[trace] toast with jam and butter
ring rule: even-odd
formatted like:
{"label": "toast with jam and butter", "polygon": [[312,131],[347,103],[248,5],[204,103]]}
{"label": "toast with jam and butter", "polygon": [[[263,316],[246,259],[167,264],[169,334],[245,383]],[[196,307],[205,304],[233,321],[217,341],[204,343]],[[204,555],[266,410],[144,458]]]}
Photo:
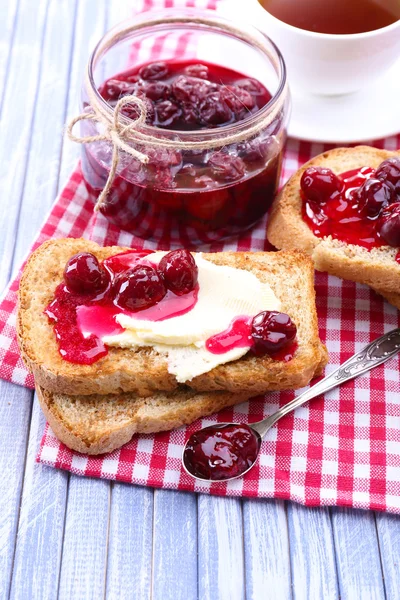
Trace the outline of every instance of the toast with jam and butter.
{"label": "toast with jam and butter", "polygon": [[[45,243],[32,254],[24,270],[19,289],[18,338],[23,360],[34,375],[36,384],[48,393],[72,396],[84,395],[133,393],[143,398],[153,396],[159,392],[172,392],[184,389],[196,392],[227,392],[242,398],[273,390],[300,388],[321,372],[327,360],[326,348],[319,340],[313,281],[313,264],[309,257],[297,251],[269,253],[265,252],[245,253],[225,252],[201,255],[215,265],[224,265],[253,273],[260,282],[267,282],[280,302],[282,312],[290,316],[297,328],[296,347],[292,357],[273,358],[269,355],[259,356],[249,352],[239,359],[218,366],[185,382],[184,388],[170,372],[166,356],[151,347],[130,348],[108,347],[104,355],[91,364],[75,363],[64,359],[59,350],[53,321],[49,320],[49,308],[62,281],[66,264],[76,253],[92,253],[100,262],[132,249],[117,247],[102,247],[83,239],[61,239]],[[75,336],[71,333],[72,344]]]}
{"label": "toast with jam and butter", "polygon": [[307,253],[312,257],[316,269],[342,278],[369,285],[395,305],[400,307],[400,266],[399,261],[400,231],[400,152],[393,152],[365,146],[359,146],[354,148],[337,148],[319,155],[301,167],[289,180],[273,203],[268,223],[267,234],[268,240],[277,248],[283,250],[299,250]]}

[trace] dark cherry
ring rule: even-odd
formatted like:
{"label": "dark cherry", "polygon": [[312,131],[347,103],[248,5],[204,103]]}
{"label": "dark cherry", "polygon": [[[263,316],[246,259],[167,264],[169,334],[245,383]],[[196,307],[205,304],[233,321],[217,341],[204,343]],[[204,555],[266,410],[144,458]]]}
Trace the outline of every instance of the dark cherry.
{"label": "dark cherry", "polygon": [[194,65],[190,65],[185,68],[185,74],[186,74],[193,77],[204,79],[208,79],[209,75],[209,70],[207,66],[202,64],[192,64]]}
{"label": "dark cherry", "polygon": [[156,81],[154,82],[146,82],[141,88],[145,94],[147,98],[148,98],[155,102],[163,99],[167,99],[170,95],[171,90],[169,85],[161,81]]}
{"label": "dark cherry", "polygon": [[178,296],[185,294],[191,291],[196,287],[198,278],[198,268],[192,255],[188,250],[182,249],[178,249],[170,252],[163,257],[159,264],[159,269],[166,287]]}
{"label": "dark cherry", "polygon": [[396,200],[396,195],[393,187],[391,183],[382,181],[378,179],[373,178],[366,180],[356,192],[355,197],[358,203],[360,212],[372,218],[377,216],[381,211],[383,209]]}
{"label": "dark cherry", "polygon": [[223,424],[207,427],[191,435],[185,449],[183,460],[188,471],[196,477],[208,480],[225,480],[243,474],[256,460],[259,447],[257,438],[249,426],[236,424]]}
{"label": "dark cherry", "polygon": [[180,152],[176,150],[164,149],[149,148],[145,151],[149,159],[149,165],[152,165],[163,168],[170,168],[168,167],[176,168],[182,164],[182,156]]}
{"label": "dark cherry", "polygon": [[200,123],[200,120],[198,110],[196,106],[190,103],[182,103],[181,105],[182,113],[181,118],[184,123],[189,126],[192,125],[196,125]]}
{"label": "dark cherry", "polygon": [[256,355],[271,354],[275,353],[283,348],[295,339],[297,331],[296,326],[288,315],[284,313],[273,311],[263,311],[253,318],[251,335],[253,343],[252,350]]}
{"label": "dark cherry", "polygon": [[106,271],[99,263],[96,257],[90,253],[78,253],[69,259],[64,270],[64,279],[67,286],[72,292],[83,294],[100,292],[105,290],[109,282],[109,278]]}
{"label": "dark cherry", "polygon": [[396,193],[400,195],[400,157],[394,157],[383,161],[376,171],[375,176],[382,181],[389,182],[395,187]]}
{"label": "dark cherry", "polygon": [[265,94],[265,88],[260,82],[255,79],[249,78],[244,78],[246,79],[239,80],[235,82],[235,86],[239,87],[248,92],[253,96],[257,96]]}
{"label": "dark cherry", "polygon": [[249,92],[244,89],[237,86],[230,85],[223,88],[221,92],[222,96],[226,103],[232,111],[236,114],[240,115],[244,114],[254,108],[255,104],[255,101],[253,97]]}
{"label": "dark cherry", "polygon": [[166,293],[166,288],[162,279],[156,269],[150,266],[142,265],[137,265],[116,278],[113,286],[114,302],[119,306],[125,309],[133,311],[139,311],[150,307],[162,300]]}
{"label": "dark cherry", "polygon": [[243,142],[237,145],[237,149],[239,156],[244,160],[248,162],[255,162],[261,160],[265,160],[269,154],[272,156],[276,153],[276,141],[270,137],[265,140],[252,140],[248,142]]}
{"label": "dark cherry", "polygon": [[378,231],[382,239],[389,245],[395,247],[400,247],[400,202],[396,202],[387,207],[382,213],[377,224]]}
{"label": "dark cherry", "polygon": [[319,203],[324,202],[331,198],[335,193],[340,191],[342,187],[342,183],[338,177],[333,173],[331,169],[322,167],[309,167],[303,173],[300,184],[301,188],[307,199]]}
{"label": "dark cherry", "polygon": [[135,85],[130,82],[113,79],[110,79],[104,84],[103,93],[107,100],[111,101],[115,101],[119,100],[122,96],[134,93],[135,89]]}
{"label": "dark cherry", "polygon": [[[149,99],[141,92],[136,94],[138,98],[143,101],[146,109],[146,123],[151,124],[154,122],[154,118],[155,114],[153,102]],[[137,119],[140,115],[140,111],[137,105],[133,103],[131,104],[129,103],[123,107],[122,111],[124,115],[133,120]]]}
{"label": "dark cherry", "polygon": [[198,103],[206,98],[206,96],[212,92],[217,90],[218,86],[215,84],[203,79],[194,77],[189,77],[182,75],[178,75],[172,83],[172,92],[176,99],[181,102]]}
{"label": "dark cherry", "polygon": [[199,112],[201,122],[206,125],[219,125],[226,124],[232,121],[233,116],[232,111],[225,100],[222,92],[214,92],[210,94],[200,103]]}
{"label": "dark cherry", "polygon": [[169,70],[167,64],[164,62],[155,62],[144,66],[139,70],[139,74],[142,79],[147,80],[160,80],[164,78],[168,75]]}
{"label": "dark cherry", "polygon": [[223,152],[215,152],[210,158],[207,165],[209,166],[215,179],[223,181],[232,181],[242,178],[245,172],[245,165],[240,157],[230,155]]}
{"label": "dark cherry", "polygon": [[155,105],[155,112],[156,118],[154,124],[157,126],[166,127],[170,126],[180,118],[182,112],[180,108],[174,103],[169,100],[165,100],[160,102]]}

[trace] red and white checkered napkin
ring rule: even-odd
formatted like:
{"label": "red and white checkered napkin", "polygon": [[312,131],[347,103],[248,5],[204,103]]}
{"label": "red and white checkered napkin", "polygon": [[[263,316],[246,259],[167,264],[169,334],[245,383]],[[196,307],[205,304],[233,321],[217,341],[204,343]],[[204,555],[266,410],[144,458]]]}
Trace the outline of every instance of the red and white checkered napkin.
{"label": "red and white checkered napkin", "polygon": [[[171,432],[137,436],[123,448],[108,455],[90,458],[71,451],[58,441],[49,427],[45,430],[37,461],[81,475],[100,477],[144,485],[225,495],[259,497],[276,497],[294,500],[307,505],[341,505],[390,511],[400,513],[400,399],[399,356],[384,365],[330,393],[327,399],[319,398],[282,419],[263,443],[259,462],[244,478],[222,484],[196,483],[184,473],[179,462],[184,442],[195,429],[219,421],[252,422],[263,418],[293,398],[294,392],[271,393]],[[398,312],[368,288],[317,273],[316,284],[320,334],[328,346],[330,361],[326,371],[331,371],[370,341],[399,325]],[[108,224],[102,215],[93,213],[93,206],[86,189],[78,166],[54,206],[33,247],[52,237],[85,237],[105,245],[115,244],[143,248],[166,249],[164,245],[141,240]],[[34,382],[21,361],[15,336],[17,277],[10,285],[0,305],[0,378],[33,388]],[[268,249],[264,219],[253,231],[226,243],[216,243],[201,247],[203,251]],[[329,148],[325,146],[293,141],[288,142],[283,168],[283,181],[312,156]],[[375,144],[392,150],[400,147],[400,135]],[[157,57],[154,48],[151,57]]]}

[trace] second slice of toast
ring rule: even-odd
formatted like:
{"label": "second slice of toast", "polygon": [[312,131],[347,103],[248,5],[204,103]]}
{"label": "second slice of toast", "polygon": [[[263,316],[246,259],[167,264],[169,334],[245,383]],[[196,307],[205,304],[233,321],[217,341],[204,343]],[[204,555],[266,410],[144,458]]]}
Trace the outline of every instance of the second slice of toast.
{"label": "second slice of toast", "polygon": [[288,181],[274,202],[268,222],[267,235],[268,239],[275,247],[285,250],[297,249],[308,253],[313,258],[316,269],[342,278],[369,285],[378,291],[390,294],[398,292],[400,287],[400,264],[394,260],[399,249],[388,246],[374,248],[370,251],[363,247],[346,243],[329,237],[321,238],[315,236],[302,217],[302,198],[300,192],[300,182],[303,172],[310,166],[328,167],[338,174],[365,166],[376,168],[387,158],[399,156],[399,152],[392,152],[365,146],[360,146],[353,148],[337,148],[319,155],[301,167]]}
{"label": "second slice of toast", "polygon": [[[65,264],[72,255],[82,251],[92,252],[100,260],[130,249],[119,247],[102,247],[83,239],[63,239],[46,242],[30,257],[23,274],[20,285],[17,329],[19,343],[23,359],[34,375],[36,384],[50,392],[69,395],[116,394],[123,392],[133,392],[143,397],[150,396],[159,391],[170,392],[179,388],[176,378],[168,372],[167,359],[150,348],[131,350],[120,348],[109,348],[108,355],[91,365],[74,364],[66,361],[59,354],[53,328],[43,311],[53,297],[57,285],[62,281]],[[274,360],[269,357],[255,357],[249,353],[239,360],[222,365],[187,382],[190,388],[199,392],[223,391],[250,396],[272,390],[292,389],[301,387],[307,384],[321,365],[326,364],[327,356],[326,348],[319,339],[315,303],[313,263],[309,257],[299,252],[255,253],[222,252],[202,255],[213,263],[249,270],[261,280],[268,283],[282,304],[282,311],[288,313],[297,325],[298,348],[292,360],[286,362]]]}

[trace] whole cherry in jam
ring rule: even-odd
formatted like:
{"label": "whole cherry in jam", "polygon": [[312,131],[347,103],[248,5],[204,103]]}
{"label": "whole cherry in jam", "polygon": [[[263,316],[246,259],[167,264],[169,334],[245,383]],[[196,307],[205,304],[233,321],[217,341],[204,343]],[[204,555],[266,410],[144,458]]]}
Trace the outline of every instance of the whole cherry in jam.
{"label": "whole cherry in jam", "polygon": [[159,270],[166,287],[174,293],[179,296],[189,293],[196,287],[198,278],[198,268],[192,255],[188,250],[182,249],[178,249],[170,252],[163,257],[159,264]]}
{"label": "whole cherry in jam", "polygon": [[147,80],[159,80],[165,78],[168,74],[168,68],[165,62],[154,62],[150,64],[144,66],[139,70],[139,74],[142,79]]}
{"label": "whole cherry in jam", "polygon": [[396,200],[396,195],[393,187],[391,183],[383,181],[379,179],[372,178],[365,181],[355,194],[358,204],[360,212],[370,217],[376,217],[383,209]]}
{"label": "whole cherry in jam", "polygon": [[220,424],[204,428],[191,436],[185,447],[183,458],[184,464],[189,473],[196,477],[207,480],[225,480],[241,475],[253,465],[257,457],[259,449],[259,439],[249,426],[242,424]]}
{"label": "whole cherry in jam", "polygon": [[240,179],[245,174],[245,166],[243,160],[237,156],[230,155],[224,152],[214,152],[208,162],[208,166],[211,167],[211,171],[215,179],[222,181],[232,181]]}
{"label": "whole cherry in jam", "polygon": [[301,178],[300,186],[306,198],[319,204],[331,197],[336,193],[340,191],[342,187],[342,183],[339,178],[335,175],[331,169],[320,167],[309,167],[304,172]]}
{"label": "whole cherry in jam", "polygon": [[100,265],[98,259],[92,253],[82,252],[71,257],[68,261],[64,270],[64,279],[67,286],[70,290],[78,294],[93,293],[104,291],[109,283],[109,277],[106,270]]}
{"label": "whole cherry in jam", "polygon": [[400,202],[396,202],[386,208],[381,215],[378,224],[378,228],[381,238],[389,245],[395,247],[400,247]]}
{"label": "whole cherry in jam", "polygon": [[267,354],[273,354],[279,351],[290,343],[295,339],[297,331],[296,326],[287,314],[275,311],[263,311],[254,317],[252,323],[251,335],[253,344],[252,349],[253,353],[259,356]]}
{"label": "whole cherry in jam", "polygon": [[134,312],[146,309],[154,305],[162,300],[166,293],[166,288],[160,275],[156,269],[151,266],[143,265],[139,264],[118,276],[113,285],[114,302],[120,307]]}
{"label": "whole cherry in jam", "polygon": [[382,162],[376,171],[375,175],[377,179],[380,179],[381,181],[388,182],[393,185],[397,194],[400,195],[400,157],[392,157]]}

